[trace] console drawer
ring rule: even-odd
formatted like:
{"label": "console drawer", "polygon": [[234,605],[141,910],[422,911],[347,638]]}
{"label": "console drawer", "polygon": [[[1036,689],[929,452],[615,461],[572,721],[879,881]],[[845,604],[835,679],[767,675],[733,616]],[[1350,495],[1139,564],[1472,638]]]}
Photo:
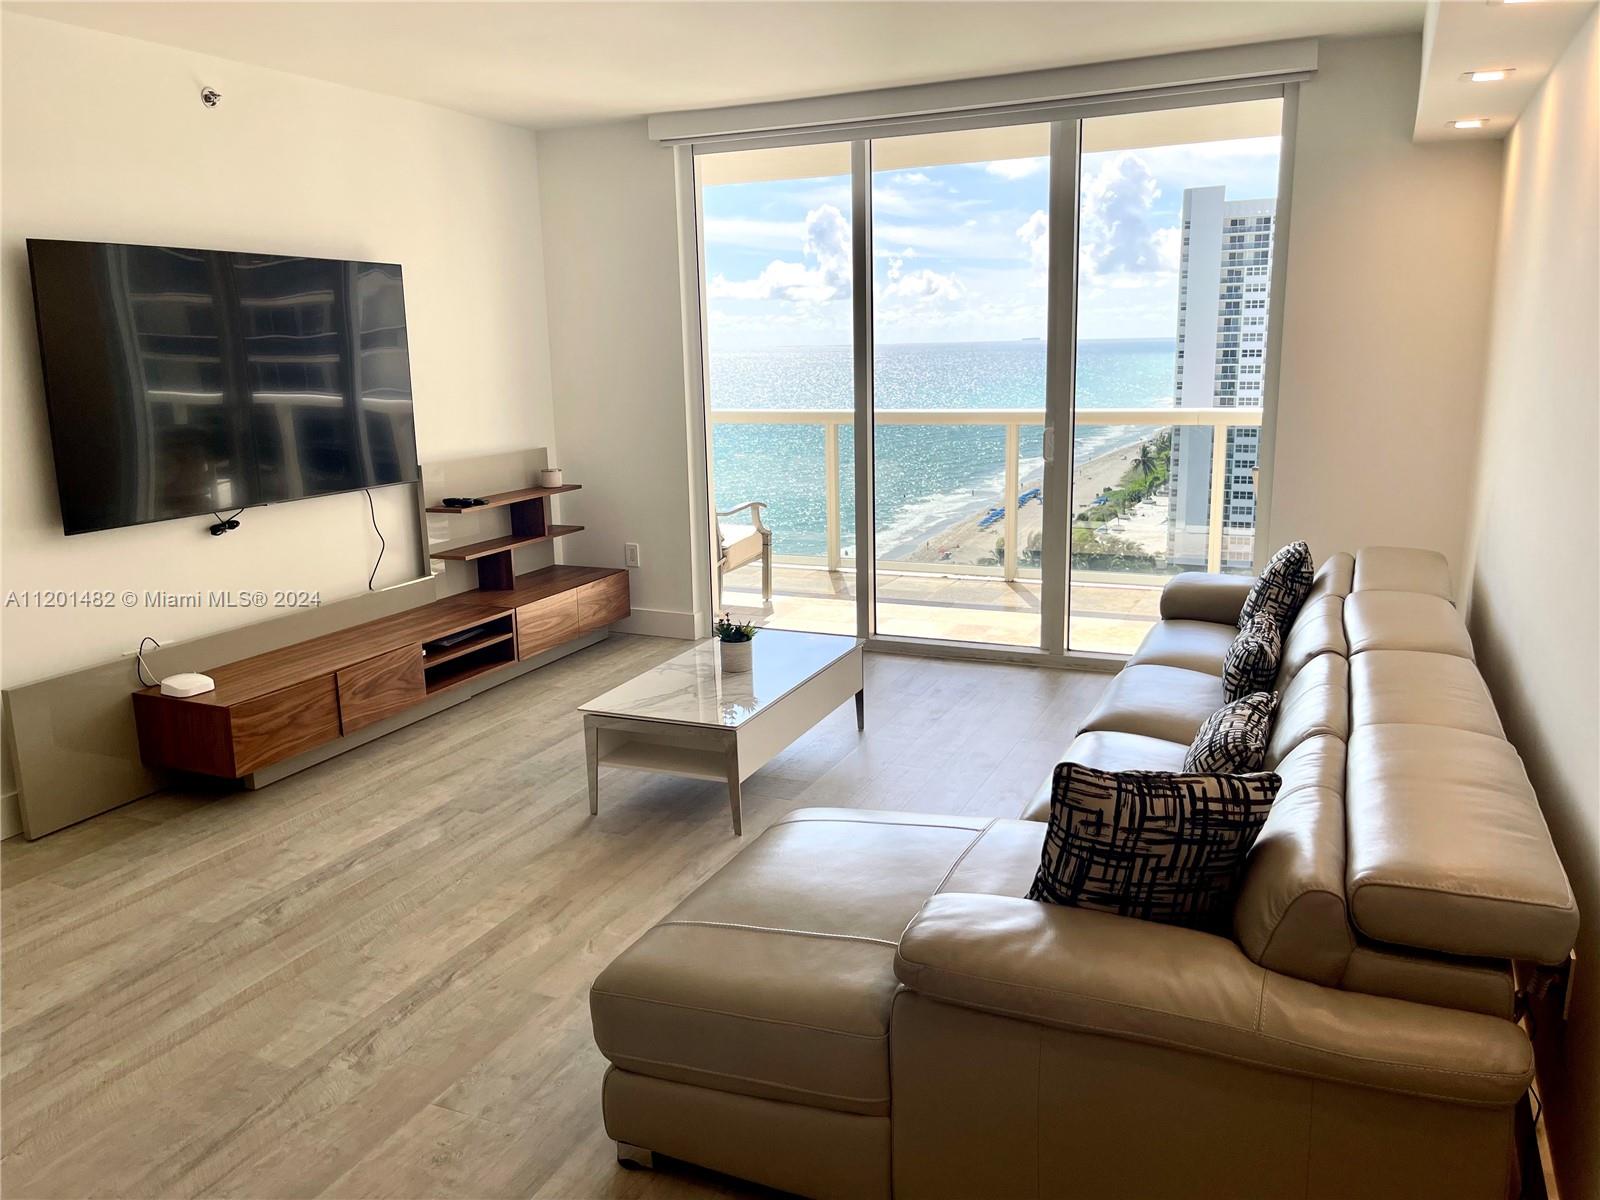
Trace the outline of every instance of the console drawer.
{"label": "console drawer", "polygon": [[339,712],[342,731],[347,734],[402,711],[422,701],[425,697],[423,658],[420,645],[408,645],[373,657],[336,672]]}
{"label": "console drawer", "polygon": [[624,571],[584,585],[577,589],[577,603],[580,629],[585,632],[591,631],[618,621],[628,616],[631,610],[629,596],[629,577]]}
{"label": "console drawer", "polygon": [[340,737],[339,705],[334,674],[329,674],[233,705],[228,708],[233,758],[233,775],[237,778],[251,773],[263,767]]}
{"label": "console drawer", "polygon": [[518,660],[525,660],[577,636],[579,632],[579,606],[576,592],[568,591],[519,607],[516,612]]}

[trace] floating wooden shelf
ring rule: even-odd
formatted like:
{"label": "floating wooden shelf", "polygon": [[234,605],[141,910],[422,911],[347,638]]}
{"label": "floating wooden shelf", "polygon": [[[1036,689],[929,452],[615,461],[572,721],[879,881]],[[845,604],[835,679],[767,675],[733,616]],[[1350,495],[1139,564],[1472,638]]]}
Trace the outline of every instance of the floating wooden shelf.
{"label": "floating wooden shelf", "polygon": [[447,648],[430,653],[424,650],[423,662],[425,669],[430,669],[483,648],[514,639],[514,630],[508,627],[503,631],[491,633],[469,639]]}
{"label": "floating wooden shelf", "polygon": [[430,558],[455,561],[472,561],[527,545],[535,544],[582,531],[585,527],[578,525],[550,525],[544,533],[533,535],[520,535],[514,534],[465,545],[430,551]]}
{"label": "floating wooden shelf", "polygon": [[572,484],[547,488],[533,487],[498,493],[482,497],[483,504],[465,507],[438,505],[427,506],[426,512],[444,514],[470,513],[548,497],[578,490],[582,485]]}
{"label": "floating wooden shelf", "polygon": [[450,664],[448,670],[431,673],[426,677],[425,694],[431,696],[465,684],[478,677],[499,669],[516,661],[512,655],[502,658],[487,658],[480,656],[477,660],[459,659]]}

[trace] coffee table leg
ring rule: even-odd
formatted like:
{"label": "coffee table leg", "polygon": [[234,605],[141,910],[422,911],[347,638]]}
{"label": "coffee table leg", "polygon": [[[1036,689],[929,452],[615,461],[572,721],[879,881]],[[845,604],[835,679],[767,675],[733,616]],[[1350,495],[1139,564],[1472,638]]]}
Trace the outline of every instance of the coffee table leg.
{"label": "coffee table leg", "polygon": [[742,836],[742,818],[741,785],[737,746],[736,742],[730,742],[726,752],[728,787],[733,829],[736,836]]}
{"label": "coffee table leg", "polygon": [[598,731],[588,718],[585,719],[584,730],[586,751],[589,809],[591,815],[598,815]]}
{"label": "coffee table leg", "polygon": [[864,689],[855,693],[855,703],[858,731],[864,731]]}

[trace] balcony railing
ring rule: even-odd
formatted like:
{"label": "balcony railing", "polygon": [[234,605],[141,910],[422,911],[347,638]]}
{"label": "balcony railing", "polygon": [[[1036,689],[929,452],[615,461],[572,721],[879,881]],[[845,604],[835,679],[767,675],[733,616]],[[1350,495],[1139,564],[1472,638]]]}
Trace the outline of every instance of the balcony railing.
{"label": "balcony railing", "polygon": [[[1206,557],[1209,572],[1222,569],[1224,529],[1228,511],[1227,429],[1260,427],[1263,410],[1249,407],[1152,408],[1080,410],[1076,415],[1077,427],[1204,427],[1212,429]],[[1017,535],[1020,429],[1045,425],[1044,413],[1031,409],[888,409],[873,413],[876,425],[997,426],[1005,428],[1003,566],[997,569],[1007,582],[1019,578],[1020,552]],[[839,430],[854,424],[854,413],[848,409],[725,409],[710,411],[711,424],[821,425],[824,436],[824,476],[826,503],[826,565],[830,571],[841,568],[841,539]],[[895,569],[950,570],[949,566],[895,562]],[[963,565],[962,572],[984,570]],[[805,560],[778,554],[778,559]]]}

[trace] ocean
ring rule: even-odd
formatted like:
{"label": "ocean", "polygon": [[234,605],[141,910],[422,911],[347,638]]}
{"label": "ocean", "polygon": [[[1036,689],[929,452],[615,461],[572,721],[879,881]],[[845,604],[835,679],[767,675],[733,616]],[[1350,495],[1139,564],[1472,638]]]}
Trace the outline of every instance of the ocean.
{"label": "ocean", "polygon": [[[1004,484],[1004,427],[880,425],[877,430],[876,495],[879,557],[894,558],[909,553],[934,531],[1000,500]],[[712,425],[713,477],[719,510],[750,500],[764,500],[777,554],[824,555],[826,548],[823,426],[801,424]],[[1041,340],[1007,342],[880,345],[875,362],[876,402],[880,409],[1044,409],[1046,350]],[[849,346],[714,350],[709,357],[709,401],[712,409],[850,409],[853,405],[852,356]],[[1173,399],[1174,339],[1080,341],[1078,348],[1077,405],[1080,409],[1170,407]],[[848,554],[854,542],[853,430],[847,424],[840,432],[841,540]],[[1089,427],[1077,432],[1075,450],[1079,463],[1137,439],[1148,427]],[[1042,470],[1042,425],[1020,429],[1021,479]]]}

